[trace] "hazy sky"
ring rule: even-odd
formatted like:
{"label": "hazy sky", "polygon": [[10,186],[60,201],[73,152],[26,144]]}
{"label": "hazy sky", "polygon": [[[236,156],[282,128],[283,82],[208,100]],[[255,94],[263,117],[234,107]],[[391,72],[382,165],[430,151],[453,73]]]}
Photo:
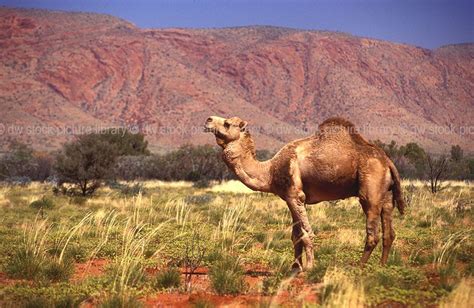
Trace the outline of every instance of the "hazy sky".
{"label": "hazy sky", "polygon": [[119,0],[0,0],[1,5],[17,7],[29,7],[73,11],[81,11],[105,13],[120,17],[132,22],[138,26],[148,28],[175,27],[222,27],[252,25],[270,25],[296,28],[340,31],[358,35],[411,44],[429,48],[435,48],[445,44],[468,42],[474,42],[474,0],[329,0],[323,1],[297,0],[293,1],[271,0],[223,0],[219,1],[203,0],[135,0],[131,1]]}

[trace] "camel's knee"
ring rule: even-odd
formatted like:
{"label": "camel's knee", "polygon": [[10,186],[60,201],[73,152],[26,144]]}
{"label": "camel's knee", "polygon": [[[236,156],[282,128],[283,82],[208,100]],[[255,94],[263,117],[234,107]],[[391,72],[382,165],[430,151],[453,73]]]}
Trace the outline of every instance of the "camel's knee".
{"label": "camel's knee", "polygon": [[369,233],[367,236],[366,243],[366,247],[370,249],[372,249],[376,247],[379,241],[379,237],[375,234]]}
{"label": "camel's knee", "polygon": [[305,230],[301,230],[304,232],[302,232],[301,241],[303,242],[305,249],[313,250],[314,245],[313,242],[315,236],[311,229],[309,232]]}
{"label": "camel's knee", "polygon": [[301,219],[305,216],[307,215],[306,210],[304,203],[298,203],[296,206],[296,215],[297,215],[299,219]]}

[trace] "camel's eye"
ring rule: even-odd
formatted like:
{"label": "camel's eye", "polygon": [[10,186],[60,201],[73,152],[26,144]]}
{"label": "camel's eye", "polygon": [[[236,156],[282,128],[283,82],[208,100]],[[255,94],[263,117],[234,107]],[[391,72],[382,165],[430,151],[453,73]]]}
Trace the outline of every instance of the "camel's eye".
{"label": "camel's eye", "polygon": [[227,122],[224,122],[224,126],[227,130],[230,126],[231,125]]}

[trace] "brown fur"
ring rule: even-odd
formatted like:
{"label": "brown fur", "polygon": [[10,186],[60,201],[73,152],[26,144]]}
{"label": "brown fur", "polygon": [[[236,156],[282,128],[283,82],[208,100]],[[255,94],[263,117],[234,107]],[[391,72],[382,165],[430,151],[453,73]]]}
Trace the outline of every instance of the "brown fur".
{"label": "brown fur", "polygon": [[293,221],[292,239],[295,253],[294,269],[300,270],[302,265],[302,254],[304,248],[308,267],[313,266],[313,232],[307,216],[305,205],[330,200],[336,200],[357,195],[367,219],[366,227],[367,237],[361,264],[365,264],[379,240],[378,229],[378,221],[382,221],[383,243],[382,264],[386,263],[395,235],[392,225],[392,212],[396,203],[399,210],[403,215],[404,204],[398,171],[391,161],[381,149],[365,140],[358,132],[351,122],[341,118],[331,118],[323,122],[313,136],[293,141],[286,145],[270,160],[263,162],[257,161],[255,157],[255,144],[246,129],[247,122],[235,117],[228,119],[217,117],[210,117],[206,123],[206,130],[214,133],[218,144],[223,148],[223,160],[245,185],[254,190],[274,193],[287,202]]}

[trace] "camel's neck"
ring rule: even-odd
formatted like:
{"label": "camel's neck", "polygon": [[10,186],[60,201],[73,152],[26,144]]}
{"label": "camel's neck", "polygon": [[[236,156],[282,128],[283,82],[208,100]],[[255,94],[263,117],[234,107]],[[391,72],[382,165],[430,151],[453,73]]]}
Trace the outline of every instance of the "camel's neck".
{"label": "camel's neck", "polygon": [[256,159],[255,154],[255,146],[249,134],[248,133],[245,137],[226,145],[223,152],[223,158],[225,162],[234,172],[239,179],[248,187],[253,190],[266,192],[270,192],[271,188],[271,175],[270,168],[271,164],[270,161],[261,162]]}

